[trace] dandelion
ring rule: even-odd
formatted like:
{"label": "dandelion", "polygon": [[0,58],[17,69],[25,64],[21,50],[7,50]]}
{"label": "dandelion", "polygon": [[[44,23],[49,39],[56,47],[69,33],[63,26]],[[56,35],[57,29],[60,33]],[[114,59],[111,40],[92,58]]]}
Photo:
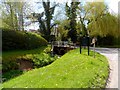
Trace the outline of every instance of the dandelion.
{"label": "dandelion", "polygon": [[56,86],[58,85],[57,83]]}

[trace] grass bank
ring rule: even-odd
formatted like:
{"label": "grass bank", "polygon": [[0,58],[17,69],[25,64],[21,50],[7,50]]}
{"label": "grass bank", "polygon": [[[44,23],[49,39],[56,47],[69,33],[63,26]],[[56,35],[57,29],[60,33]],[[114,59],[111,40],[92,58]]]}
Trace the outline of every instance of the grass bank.
{"label": "grass bank", "polygon": [[87,56],[87,50],[83,50],[83,53],[81,54],[79,54],[79,49],[77,49],[69,52],[51,64],[47,66],[42,68],[36,69],[29,71],[26,73],[20,76],[8,81],[3,83],[3,88],[104,88],[106,83],[106,80],[108,76],[108,64],[107,59],[103,56],[97,53],[96,56],[96,58],[93,58],[93,53],[91,50],[90,55],[91,56]]}
{"label": "grass bank", "polygon": [[37,54],[42,52],[47,46],[43,46],[41,47],[36,49],[28,50],[18,50],[8,51],[4,51],[3,50],[2,55],[3,60],[5,58],[6,59],[10,58],[24,55],[29,54]]}
{"label": "grass bank", "polygon": [[[57,56],[52,57],[50,54],[50,46],[44,46],[36,49],[28,50],[17,50],[13,51],[3,52],[3,56],[2,60],[3,58],[2,64],[3,76],[2,74],[3,80],[2,78],[3,82],[4,82],[9,80],[22,74],[26,72],[28,70],[26,69],[33,68],[37,68],[45,66],[50,64],[55,60],[57,59]],[[22,60],[28,61],[32,62],[32,67],[26,68],[23,69],[25,70],[20,70],[19,68],[24,66],[19,65],[21,64],[17,62],[21,61]]]}
{"label": "grass bank", "polygon": [[43,52],[43,51],[46,47],[47,46],[43,46],[41,47],[36,49],[28,50],[18,50],[10,51],[6,51],[2,52],[2,71],[4,72],[17,69],[18,68],[17,61],[17,60],[19,56],[23,56],[31,54],[39,54]]}

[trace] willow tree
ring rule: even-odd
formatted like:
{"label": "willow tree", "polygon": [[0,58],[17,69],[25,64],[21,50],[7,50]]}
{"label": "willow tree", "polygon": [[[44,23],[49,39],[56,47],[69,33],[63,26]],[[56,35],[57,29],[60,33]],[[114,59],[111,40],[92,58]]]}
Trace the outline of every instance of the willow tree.
{"label": "willow tree", "polygon": [[[102,42],[106,44],[113,43],[114,45],[114,39],[116,42],[116,38],[119,36],[118,23],[118,19],[116,15],[112,14],[108,11],[108,7],[106,6],[104,2],[88,2],[90,3],[86,3],[86,6],[85,4],[84,8],[86,11],[86,21],[88,22],[87,25],[87,31],[89,31],[88,33],[92,36],[99,36],[98,39],[101,40],[103,38]],[[111,40],[108,39],[111,38]],[[99,44],[101,42],[100,40]],[[104,41],[105,40],[107,41]]]}
{"label": "willow tree", "polygon": [[78,14],[81,26],[80,33],[82,33],[83,36],[85,36],[89,35],[89,31],[87,26],[91,23],[98,20],[100,18],[105,14],[106,14],[107,10],[107,8],[105,4],[103,3],[105,2],[88,2],[84,4],[81,2],[79,8]]}
{"label": "willow tree", "polygon": [[118,25],[118,20],[117,16],[113,15],[109,13],[106,13],[105,15],[99,18],[98,19],[97,21],[93,21],[93,22],[89,24],[88,29],[89,27],[90,33],[93,37],[94,36],[98,35],[102,37],[105,37],[109,35],[111,36],[118,37],[119,36]]}
{"label": "willow tree", "polygon": [[78,6],[80,3],[81,2],[76,2],[72,1],[70,6],[69,7],[67,2],[66,4],[66,8],[65,6],[66,11],[66,15],[68,18],[68,20],[70,20],[69,26],[68,30],[69,28],[68,37],[70,37],[73,42],[76,42],[77,38],[77,33],[76,29],[77,23],[76,24],[77,12]]}

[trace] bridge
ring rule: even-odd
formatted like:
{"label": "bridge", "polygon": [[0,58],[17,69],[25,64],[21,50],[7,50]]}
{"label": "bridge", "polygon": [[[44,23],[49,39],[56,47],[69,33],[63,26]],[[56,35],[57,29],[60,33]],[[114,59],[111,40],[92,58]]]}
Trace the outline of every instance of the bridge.
{"label": "bridge", "polygon": [[52,44],[52,50],[53,54],[62,55],[63,55],[69,51],[70,50],[77,48],[76,44],[71,42],[65,41],[53,41]]}

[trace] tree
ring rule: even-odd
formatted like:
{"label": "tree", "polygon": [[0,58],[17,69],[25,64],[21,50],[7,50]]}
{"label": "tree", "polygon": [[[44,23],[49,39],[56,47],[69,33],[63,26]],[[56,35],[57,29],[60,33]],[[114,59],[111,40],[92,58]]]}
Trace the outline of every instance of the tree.
{"label": "tree", "polygon": [[66,19],[64,20],[58,20],[60,21],[56,20],[55,22],[57,23],[58,27],[57,26],[57,31],[59,35],[58,34],[59,40],[66,41],[68,36],[68,29],[65,27],[70,25],[69,24],[70,21]]}
{"label": "tree", "polygon": [[89,24],[88,28],[90,31],[91,36],[95,36],[100,35],[98,36],[106,37],[108,35],[112,36],[117,37],[119,36],[118,25],[118,20],[117,16],[113,15],[109,13],[106,13],[106,14],[100,17],[97,21],[93,21],[93,22]]}
{"label": "tree", "polygon": [[[44,9],[44,13],[43,11],[40,15],[39,13],[38,20],[40,25],[39,28],[40,26],[40,31],[45,39],[49,41],[50,39],[51,30],[53,27],[54,25],[55,27],[55,24],[51,24],[51,20],[52,20],[55,8],[57,5],[58,4],[56,4],[51,7],[50,5],[50,1],[48,0],[46,1],[48,2],[44,2],[43,0],[42,4]],[[45,19],[41,18],[44,16],[42,15],[45,15]]]}
{"label": "tree", "polygon": [[[16,17],[17,17],[16,13],[15,15],[14,4],[13,2],[3,2],[3,5],[1,5],[6,9],[4,10],[3,8],[2,13],[2,18],[3,26],[9,28],[13,30],[17,30],[17,26],[19,25],[15,24],[18,22]],[[4,6],[5,6],[6,7],[4,7]]]}
{"label": "tree", "polygon": [[77,12],[76,14],[78,7],[78,6],[80,2],[76,2],[72,1],[71,4],[71,6],[68,6],[67,2],[66,4],[66,8],[65,6],[66,10],[66,15],[68,18],[69,21],[70,19],[70,24],[69,22],[70,28],[67,29],[69,29],[68,36],[69,37],[70,37],[73,42],[76,42],[77,38],[76,24],[77,26],[76,22]]}
{"label": "tree", "polygon": [[78,10],[78,15],[80,19],[81,28],[80,33],[82,33],[83,36],[88,36],[89,34],[89,30],[87,28],[88,25],[93,22],[96,21],[107,12],[107,8],[105,4],[103,3],[105,2],[88,2],[84,4],[80,3],[79,12]]}
{"label": "tree", "polygon": [[4,0],[4,2],[2,2],[3,9],[2,10],[2,18],[3,26],[6,27],[7,25],[7,28],[14,30],[24,30],[24,19],[26,15],[30,10],[29,8],[29,4],[26,2],[21,1],[17,2],[10,2],[10,0]]}
{"label": "tree", "polygon": [[89,10],[86,16],[86,19],[89,21],[88,26],[88,30],[90,31],[90,35],[95,36],[99,35],[100,36],[104,37],[108,35],[112,36],[116,36],[114,37],[118,36],[118,19],[116,15],[109,13],[108,8],[104,3],[105,2],[98,2],[100,3],[96,2],[91,2],[93,3],[87,3],[85,7],[86,10]]}
{"label": "tree", "polygon": [[[114,40],[116,41],[116,37],[119,37],[118,22],[118,17],[117,19],[116,15],[114,15],[110,13],[109,14],[108,8],[105,4],[104,2],[89,2],[85,4],[80,6],[80,12],[79,12],[81,24],[82,28],[81,31],[83,34],[84,35],[96,36],[96,37],[99,36],[98,39],[99,39],[98,41],[101,39],[106,40],[106,41],[102,41],[106,44],[108,44],[110,42],[111,42],[111,46],[113,43],[110,41],[115,41]],[[109,41],[109,38],[113,38],[111,39]],[[101,38],[102,36],[104,38]],[[85,32],[87,33],[84,33]],[[100,43],[101,41],[99,42]],[[107,41],[107,43],[106,42]]]}

